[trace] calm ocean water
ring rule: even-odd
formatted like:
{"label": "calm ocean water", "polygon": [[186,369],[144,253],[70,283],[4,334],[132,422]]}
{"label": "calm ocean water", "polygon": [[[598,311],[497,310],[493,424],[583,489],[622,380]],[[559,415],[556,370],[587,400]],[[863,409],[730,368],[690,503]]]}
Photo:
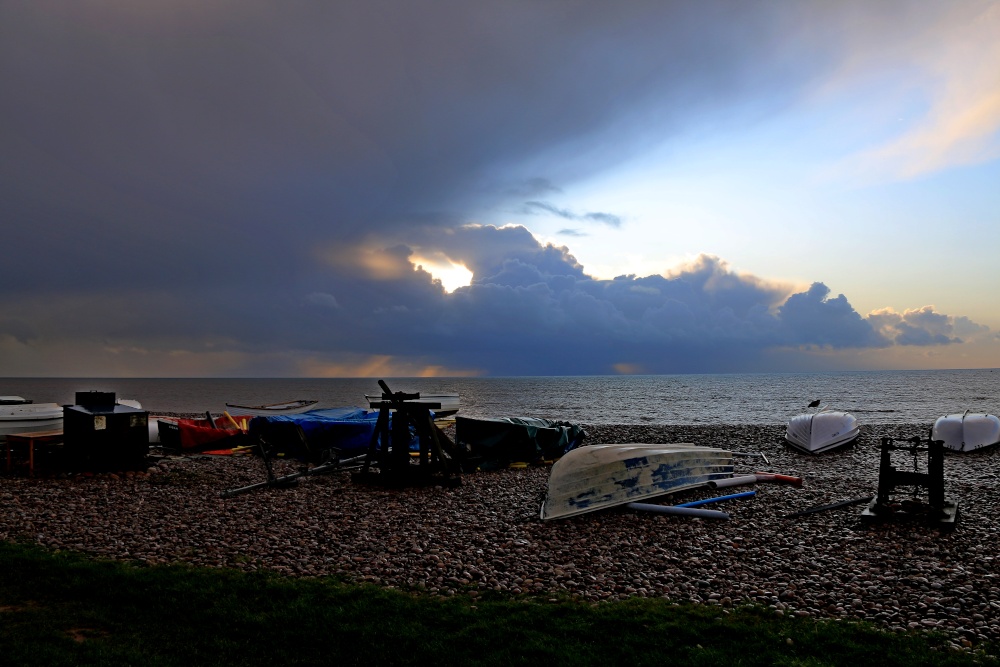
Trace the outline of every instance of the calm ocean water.
{"label": "calm ocean water", "polygon": [[[852,412],[862,424],[931,424],[939,416],[960,411],[1000,413],[1000,370],[982,370],[837,372],[833,373],[633,376],[453,378],[385,379],[392,391],[461,394],[461,415],[473,417],[536,417],[588,424],[784,424],[816,398],[832,408]],[[321,401],[318,407],[366,406],[363,395],[380,393],[375,379],[109,379],[0,378],[0,395],[18,395],[40,402],[75,403],[75,391],[112,391],[120,398],[139,400],[148,412],[222,412],[226,403],[261,404],[305,398]]]}

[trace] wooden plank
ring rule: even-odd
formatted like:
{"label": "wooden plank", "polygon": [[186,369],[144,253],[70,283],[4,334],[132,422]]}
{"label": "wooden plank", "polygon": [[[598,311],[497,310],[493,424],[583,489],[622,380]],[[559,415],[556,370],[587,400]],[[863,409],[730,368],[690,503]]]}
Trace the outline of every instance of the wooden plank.
{"label": "wooden plank", "polygon": [[7,435],[7,441],[26,443],[34,441],[38,443],[55,441],[64,438],[64,430],[53,430],[17,433]]}

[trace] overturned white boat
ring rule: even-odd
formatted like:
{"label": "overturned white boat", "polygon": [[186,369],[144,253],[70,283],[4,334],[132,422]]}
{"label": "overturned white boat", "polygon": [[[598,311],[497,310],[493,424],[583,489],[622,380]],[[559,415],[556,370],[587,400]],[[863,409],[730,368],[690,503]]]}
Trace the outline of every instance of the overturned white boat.
{"label": "overturned white boat", "polygon": [[859,434],[859,426],[856,418],[850,413],[823,408],[814,413],[798,415],[792,418],[787,425],[785,439],[790,445],[804,452],[813,454],[825,452],[854,442]]}
{"label": "overturned white boat", "polygon": [[931,440],[942,440],[946,448],[961,452],[967,452],[995,445],[1000,443],[1000,418],[994,415],[979,413],[971,413],[967,411],[962,414],[950,414],[938,418],[933,425],[931,435]]}
{"label": "overturned white boat", "polygon": [[733,470],[733,455],[730,451],[685,443],[669,444],[630,444],[587,445],[571,450],[553,464],[548,483],[547,494],[541,508],[540,516],[543,520],[567,517],[644,500],[703,485],[713,480],[731,477]]}

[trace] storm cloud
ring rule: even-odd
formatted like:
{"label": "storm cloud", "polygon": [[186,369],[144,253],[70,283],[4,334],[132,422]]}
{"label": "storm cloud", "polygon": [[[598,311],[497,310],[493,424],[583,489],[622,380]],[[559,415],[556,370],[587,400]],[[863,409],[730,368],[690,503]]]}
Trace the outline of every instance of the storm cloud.
{"label": "storm cloud", "polygon": [[[88,351],[105,360],[155,360],[165,374],[199,372],[170,359],[200,358],[206,373],[252,374],[361,373],[368,358],[397,358],[397,369],[502,374],[685,372],[756,369],[762,353],[779,348],[869,348],[949,344],[986,329],[966,319],[928,311],[861,315],[819,281],[804,290],[730,270],[723,259],[707,255],[662,275],[594,279],[568,248],[538,241],[526,227],[477,224],[480,212],[518,206],[577,222],[625,228],[618,213],[547,203],[563,182],[586,177],[641,151],[652,136],[621,127],[653,127],[661,140],[687,115],[720,116],[747,91],[797,89],[806,79],[805,64],[825,63],[828,53],[774,47],[797,13],[787,6],[751,9],[739,3],[567,3],[233,2],[37,2],[0,4],[0,164],[0,197],[5,221],[0,256],[0,372],[70,373]],[[472,271],[472,283],[449,293],[421,261],[449,261]]]}

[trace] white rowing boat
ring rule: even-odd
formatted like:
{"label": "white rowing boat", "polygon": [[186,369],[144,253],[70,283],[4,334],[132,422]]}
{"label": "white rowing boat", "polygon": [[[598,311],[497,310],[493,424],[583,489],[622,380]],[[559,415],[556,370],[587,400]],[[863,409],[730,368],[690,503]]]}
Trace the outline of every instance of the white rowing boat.
{"label": "white rowing boat", "polygon": [[292,414],[297,414],[305,412],[311,409],[319,403],[315,400],[307,400],[303,399],[281,403],[258,405],[246,405],[226,403],[227,411],[233,415],[248,416],[262,416]]}
{"label": "white rowing boat", "polygon": [[962,414],[951,414],[940,417],[936,420],[932,428],[931,440],[943,440],[945,448],[961,452],[967,452],[991,446],[1000,443],[1000,418],[994,415],[979,413],[971,413],[967,411]]}
{"label": "white rowing boat", "polygon": [[815,413],[798,415],[792,418],[787,425],[785,439],[792,446],[806,453],[817,454],[850,444],[856,440],[859,434],[859,426],[856,418],[848,412],[832,411],[824,408]]}
{"label": "white rowing boat", "polygon": [[543,520],[568,517],[648,499],[703,485],[710,481],[730,477],[733,472],[733,455],[730,451],[685,443],[669,444],[629,444],[590,445],[572,449],[554,463],[549,477],[547,494],[539,513]]}

